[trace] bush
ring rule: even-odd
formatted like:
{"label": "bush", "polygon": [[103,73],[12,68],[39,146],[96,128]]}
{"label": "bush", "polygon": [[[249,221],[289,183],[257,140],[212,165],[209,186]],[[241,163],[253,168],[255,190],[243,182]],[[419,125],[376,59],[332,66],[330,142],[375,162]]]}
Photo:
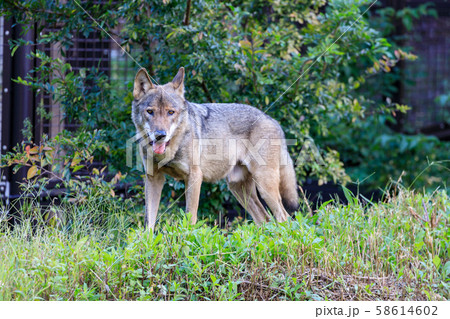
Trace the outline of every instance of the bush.
{"label": "bush", "polygon": [[[197,102],[237,102],[251,104],[265,111],[281,123],[288,138],[295,139],[298,143],[289,150],[295,159],[300,155],[305,141],[315,141],[323,161],[308,161],[295,167],[300,181],[309,176],[318,179],[320,184],[330,181],[345,183],[350,180],[344,169],[340,153],[347,162],[353,153],[347,151],[353,144],[358,150],[359,164],[365,165],[369,157],[364,155],[364,147],[350,128],[370,127],[372,116],[406,111],[408,107],[394,103],[379,103],[372,99],[367,84],[374,76],[383,78],[401,59],[415,58],[389,43],[381,32],[373,28],[366,15],[360,16],[371,6],[371,1],[312,0],[293,3],[289,1],[233,1],[229,2],[197,1],[188,11],[185,1],[128,1],[124,3],[111,2],[107,5],[83,3],[84,8],[101,23],[91,20],[76,3],[55,1],[48,3],[36,0],[2,2],[0,9],[8,17],[15,17],[17,23],[35,23],[39,26],[37,44],[60,42],[62,54],[70,47],[72,34],[77,33],[86,36],[97,30],[102,38],[107,36],[102,29],[118,30],[122,45],[139,65],[144,66],[159,83],[169,82],[180,66],[185,66],[187,70],[186,83],[188,99]],[[125,140],[132,136],[134,130],[130,117],[130,108],[132,83],[128,83],[127,90],[118,89],[123,86],[94,69],[74,72],[69,65],[37,51],[32,55],[40,61],[36,70],[25,79],[17,79],[18,82],[49,93],[64,109],[65,117],[81,124],[79,132],[97,130],[108,148],[97,151],[97,156],[107,162],[110,170],[127,173],[127,180],[137,179],[141,173],[125,165]],[[201,209],[214,214],[222,210],[220,205],[230,194],[214,190],[226,188],[223,182],[213,186],[203,187]],[[403,170],[394,164],[391,171],[382,170],[380,181],[385,181],[389,174],[395,175]],[[363,178],[379,167],[375,163],[352,177]],[[385,155],[387,143],[379,142],[378,146]],[[14,50],[25,42],[17,41],[11,43]],[[44,27],[55,27],[55,31],[41,33]],[[179,189],[183,189],[182,185],[172,183]],[[371,131],[376,137],[378,132]]]}

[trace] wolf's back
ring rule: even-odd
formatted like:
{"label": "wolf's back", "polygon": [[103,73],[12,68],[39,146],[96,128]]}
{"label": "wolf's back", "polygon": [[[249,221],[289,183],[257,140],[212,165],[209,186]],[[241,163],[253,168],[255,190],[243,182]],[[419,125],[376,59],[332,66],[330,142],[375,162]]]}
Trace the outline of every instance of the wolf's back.
{"label": "wolf's back", "polygon": [[[272,132],[277,132],[271,137],[276,138],[284,138],[284,134],[282,129],[278,122],[257,108],[243,104],[221,104],[211,103],[209,104],[194,104],[198,118],[203,129],[202,136],[208,138],[225,138],[229,137],[238,138],[248,138],[251,136],[259,136],[262,138],[267,138],[267,126],[257,124],[268,123],[273,128]],[[288,158],[287,165],[280,165],[279,169],[280,173],[280,183],[279,188],[282,199],[283,205],[288,212],[292,212],[297,210],[299,205],[298,201],[297,182],[292,160],[289,155],[286,144],[282,144],[280,158]]]}

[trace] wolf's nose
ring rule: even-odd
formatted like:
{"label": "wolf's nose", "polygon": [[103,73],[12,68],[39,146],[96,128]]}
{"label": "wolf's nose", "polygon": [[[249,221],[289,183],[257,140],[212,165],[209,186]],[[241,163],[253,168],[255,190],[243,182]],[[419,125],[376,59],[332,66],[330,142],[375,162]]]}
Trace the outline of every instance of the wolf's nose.
{"label": "wolf's nose", "polygon": [[155,131],[155,140],[158,141],[166,137],[166,132],[164,131]]}

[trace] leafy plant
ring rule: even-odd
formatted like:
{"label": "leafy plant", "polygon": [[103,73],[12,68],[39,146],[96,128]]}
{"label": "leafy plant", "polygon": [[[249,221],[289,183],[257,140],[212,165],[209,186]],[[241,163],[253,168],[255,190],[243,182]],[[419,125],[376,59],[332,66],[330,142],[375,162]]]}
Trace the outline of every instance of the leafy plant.
{"label": "leafy plant", "polygon": [[[22,224],[10,230],[0,219],[0,300],[415,300],[445,300],[450,298],[449,274],[450,206],[448,195],[443,191],[437,191],[432,195],[400,190],[394,197],[386,193],[386,202],[365,206],[350,194],[349,206],[344,206],[331,201],[318,208],[314,216],[297,215],[290,221],[280,224],[271,222],[259,227],[252,223],[245,223],[226,230],[199,223],[193,227],[185,215],[172,215],[172,220],[159,222],[155,232],[139,229],[128,221],[133,212],[126,205],[110,207],[106,216],[102,204],[92,197],[83,205],[70,205],[72,219],[61,220],[56,226],[34,229],[27,218]],[[27,276],[12,276],[18,269],[25,272]],[[108,224],[91,222],[102,219],[110,220]],[[28,214],[32,212],[32,206],[22,207]],[[67,206],[54,206],[54,208],[68,210]]]}
{"label": "leafy plant", "polygon": [[[295,167],[300,182],[311,176],[322,182],[349,182],[341,157],[349,158],[338,147],[345,131],[338,131],[335,123],[348,123],[351,127],[365,124],[374,115],[406,111],[407,107],[393,102],[383,103],[375,102],[368,90],[372,78],[388,76],[399,60],[416,58],[391,44],[363,14],[372,1],[311,0],[298,2],[284,1],[269,2],[240,0],[228,2],[198,1],[188,9],[184,1],[131,1],[101,5],[88,2],[82,4],[83,8],[100,23],[91,20],[77,3],[57,1],[45,3],[35,0],[22,1],[6,0],[0,7],[1,12],[7,17],[15,16],[17,23],[38,25],[36,44],[59,43],[62,57],[71,45],[73,34],[107,36],[103,29],[121,39],[122,45],[139,65],[146,67],[153,78],[159,83],[170,81],[180,65],[188,70],[186,78],[187,99],[198,102],[235,102],[251,104],[268,113],[282,124],[287,137],[298,142],[289,149],[293,158],[298,158],[307,141],[314,141],[319,155],[323,158],[323,162],[307,161]],[[80,124],[80,132],[101,129],[101,139],[109,146],[109,151],[98,151],[98,157],[109,164],[111,171],[120,169],[129,180],[138,179],[141,173],[134,168],[127,168],[125,158],[125,142],[133,133],[130,110],[132,82],[126,88],[94,69],[75,72],[63,60],[51,58],[38,50],[31,56],[41,62],[26,79],[17,79],[18,82],[49,93],[63,108],[65,117]],[[213,191],[225,187],[223,183],[215,186],[203,187],[202,194],[201,211],[215,213],[222,211],[221,203],[228,199],[229,193]],[[24,43],[11,41],[13,50]],[[52,26],[54,31],[45,31]]]}

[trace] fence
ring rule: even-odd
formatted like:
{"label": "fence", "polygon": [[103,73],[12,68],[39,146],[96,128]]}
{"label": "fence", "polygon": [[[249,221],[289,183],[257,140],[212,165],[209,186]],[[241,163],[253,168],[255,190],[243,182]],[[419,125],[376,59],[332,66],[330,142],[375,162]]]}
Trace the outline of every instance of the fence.
{"label": "fence", "polygon": [[[435,1],[435,5],[439,15],[438,19],[431,17],[423,18],[414,25],[414,29],[408,34],[406,45],[412,48],[413,53],[419,56],[419,60],[414,62],[407,63],[404,67],[404,74],[406,79],[412,79],[413,82],[404,86],[402,97],[402,103],[409,105],[413,108],[408,114],[405,125],[417,131],[431,131],[443,138],[450,139],[450,132],[443,134],[442,130],[445,128],[445,123],[450,123],[450,106],[449,101],[445,102],[443,95],[450,93],[450,3],[442,1]],[[418,1],[412,1],[412,3],[421,3]]]}

